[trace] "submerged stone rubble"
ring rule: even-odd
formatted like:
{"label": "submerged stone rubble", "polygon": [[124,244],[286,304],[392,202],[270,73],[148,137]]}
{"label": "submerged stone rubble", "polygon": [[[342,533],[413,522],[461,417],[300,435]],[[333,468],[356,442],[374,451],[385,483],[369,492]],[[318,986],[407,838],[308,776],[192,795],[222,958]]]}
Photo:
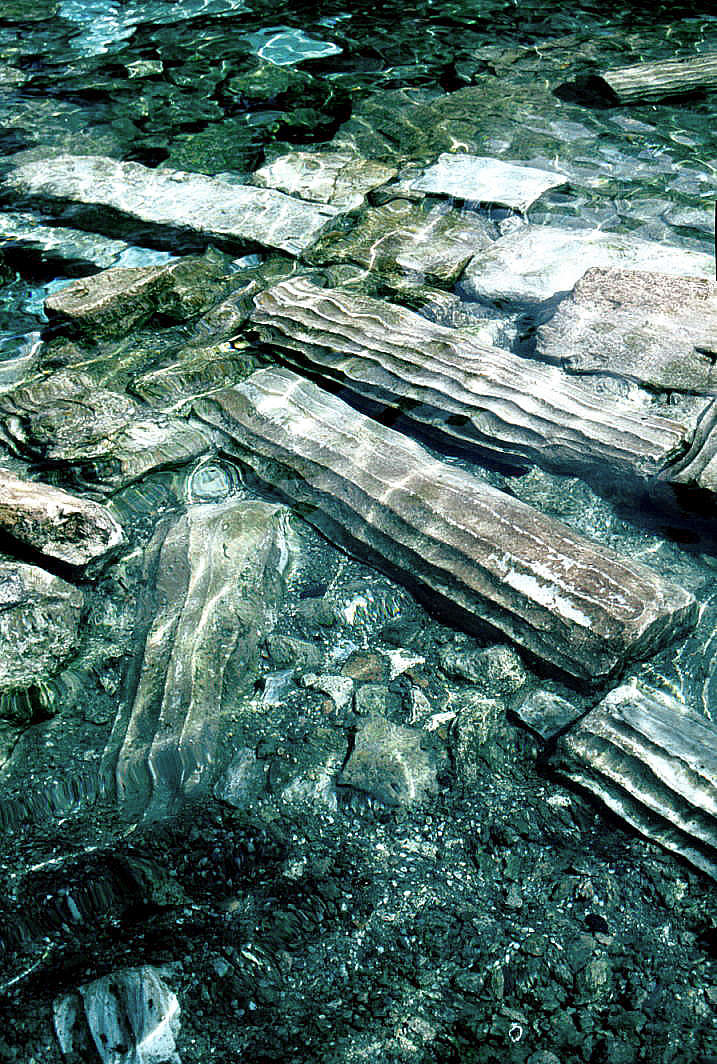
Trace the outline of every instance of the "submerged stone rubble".
{"label": "submerged stone rubble", "polygon": [[306,1064],[710,1064],[716,1058],[717,686],[714,496],[717,486],[716,293],[707,194],[712,195],[710,98],[639,107],[683,72],[665,48],[706,53],[686,66],[710,89],[709,21],[623,21],[621,36],[601,14],[531,0],[516,19],[498,4],[397,18],[360,6],[297,27],[297,13],[230,0],[140,0],[124,6],[12,2],[0,11],[4,164],[0,176],[0,924],[0,1061],[28,1064],[202,1064],[213,1059]]}

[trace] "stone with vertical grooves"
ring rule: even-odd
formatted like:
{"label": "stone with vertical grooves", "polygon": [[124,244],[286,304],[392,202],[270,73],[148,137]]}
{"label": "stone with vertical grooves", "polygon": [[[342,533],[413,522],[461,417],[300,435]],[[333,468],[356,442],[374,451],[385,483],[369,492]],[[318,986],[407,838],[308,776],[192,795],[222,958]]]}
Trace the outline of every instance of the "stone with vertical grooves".
{"label": "stone with vertical grooves", "polygon": [[127,814],[156,816],[166,813],[173,801],[202,793],[215,763],[221,761],[224,744],[223,716],[250,682],[260,643],[272,626],[283,591],[283,581],[290,558],[286,507],[257,501],[245,502],[232,498],[224,502],[193,505],[176,522],[160,522],[148,552],[147,601],[155,610],[133,672],[137,682],[126,709],[119,712],[105,755],[105,773],[114,781],[120,806]]}
{"label": "stone with vertical grooves", "polygon": [[285,368],[258,371],[240,385],[217,392],[193,406],[197,415],[223,433],[223,446],[281,494],[330,539],[385,568],[430,602],[448,607],[454,623],[470,627],[490,625],[532,653],[587,684],[601,683],[620,670],[627,659],[646,656],[676,637],[696,619],[696,604],[691,595],[641,564],[597,544],[472,475],[433,459],[421,446],[397,432],[375,422]]}

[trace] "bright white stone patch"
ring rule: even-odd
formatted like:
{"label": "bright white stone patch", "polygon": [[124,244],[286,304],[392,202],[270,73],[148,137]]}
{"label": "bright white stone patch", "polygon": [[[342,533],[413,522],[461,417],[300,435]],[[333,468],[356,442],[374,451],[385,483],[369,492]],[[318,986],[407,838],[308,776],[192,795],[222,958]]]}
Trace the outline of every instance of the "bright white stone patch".
{"label": "bright white stone patch", "polygon": [[556,227],[524,225],[496,241],[486,249],[478,250],[466,269],[460,286],[469,298],[493,302],[540,303],[571,289],[588,269],[595,267],[609,268],[646,269],[676,276],[713,278],[714,262],[709,254],[636,238],[628,234],[607,232],[595,229],[564,229]]}
{"label": "bright white stone patch", "polygon": [[412,182],[411,187],[416,190],[477,202],[495,204],[523,212],[548,189],[562,185],[567,180],[564,175],[527,166],[523,166],[488,157],[483,157],[462,153],[444,153],[420,178]]}

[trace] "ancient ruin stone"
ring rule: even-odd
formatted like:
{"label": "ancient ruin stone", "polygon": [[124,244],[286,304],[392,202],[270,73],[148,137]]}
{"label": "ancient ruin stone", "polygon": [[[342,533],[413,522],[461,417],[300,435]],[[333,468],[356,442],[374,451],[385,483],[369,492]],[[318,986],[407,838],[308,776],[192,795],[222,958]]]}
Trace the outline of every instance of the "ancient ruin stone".
{"label": "ancient ruin stone", "polygon": [[395,411],[441,442],[470,444],[508,463],[545,465],[559,470],[603,473],[607,468],[631,477],[653,476],[684,452],[690,435],[684,426],[624,401],[607,399],[558,370],[478,342],[470,330],[445,328],[403,308],[375,299],[335,289],[321,289],[302,277],[280,283],[256,296],[253,318],[263,339],[331,386],[337,383],[345,390]]}
{"label": "ancient ruin stone", "polygon": [[273,625],[291,555],[287,543],[286,508],[261,502],[230,501],[192,506],[177,521],[161,523],[147,554],[148,573],[156,570],[156,587],[148,589],[148,603],[156,609],[139,653],[136,691],[117,720],[105,763],[114,773],[118,797],[125,810],[157,815],[183,796],[201,792],[210,782],[214,764],[225,758],[222,720],[251,685],[259,646]]}
{"label": "ancient ruin stone", "polygon": [[53,1009],[55,1029],[61,1049],[69,1062],[80,1058],[88,1064],[93,1061],[103,1064],[181,1064],[175,1041],[179,1028],[179,1002],[158,970],[146,965],[141,967],[115,971],[55,1000]]}

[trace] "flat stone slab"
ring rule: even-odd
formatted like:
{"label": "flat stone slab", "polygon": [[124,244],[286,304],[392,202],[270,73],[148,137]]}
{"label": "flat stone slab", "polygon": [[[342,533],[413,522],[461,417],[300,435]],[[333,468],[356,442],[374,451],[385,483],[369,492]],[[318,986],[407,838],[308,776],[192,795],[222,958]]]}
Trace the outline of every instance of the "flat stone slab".
{"label": "flat stone slab", "polygon": [[702,395],[717,394],[717,285],[712,280],[673,276],[646,271],[598,268],[587,271],[567,298],[560,303],[553,317],[537,330],[537,353],[541,358],[559,363],[572,372],[624,377],[655,390],[682,391]]}
{"label": "flat stone slab", "polygon": [[462,153],[442,153],[434,165],[428,168],[421,177],[409,183],[412,189],[434,194],[453,197],[463,200],[506,207],[522,213],[545,192],[552,188],[562,186],[568,180],[564,175],[528,166],[517,165],[498,159]]}
{"label": "flat stone slab", "polygon": [[105,559],[119,547],[124,540],[122,530],[108,510],[96,502],[78,497],[46,484],[21,479],[7,470],[0,469],[0,528],[18,542],[28,546],[50,559],[81,569]]}
{"label": "flat stone slab", "polygon": [[492,244],[493,234],[490,224],[478,215],[446,209],[443,205],[427,210],[421,205],[398,199],[379,207],[366,209],[353,230],[327,233],[304,257],[313,264],[351,263],[379,272],[390,274],[407,274],[439,284],[451,284],[456,281],[476,252]]}
{"label": "flat stone slab", "polygon": [[166,319],[182,321],[203,313],[224,294],[226,286],[226,271],[223,265],[198,256],[187,256],[163,265],[109,269],[95,275],[77,280],[50,295],[45,302],[45,310],[49,320],[68,327],[74,332],[90,340],[97,340],[125,335],[158,314]]}
{"label": "flat stone slab", "polygon": [[83,599],[81,590],[38,567],[15,562],[0,562],[0,693],[21,690],[46,680],[61,669],[71,656],[78,642]]}
{"label": "flat stone slab", "polygon": [[330,540],[386,569],[435,606],[444,602],[456,624],[480,628],[486,623],[532,653],[589,684],[601,683],[622,667],[628,658],[647,656],[695,622],[696,604],[691,595],[645,566],[597,544],[476,477],[434,459],[416,442],[362,415],[337,398],[286,369],[260,370],[240,385],[223,390],[194,404],[197,415],[221,432],[222,446],[293,503]]}
{"label": "flat stone slab", "polygon": [[297,151],[283,155],[256,171],[252,179],[257,186],[277,189],[287,194],[316,202],[331,204],[343,211],[353,210],[363,205],[367,193],[393,179],[397,174],[397,169],[383,162],[365,159],[352,153],[342,152],[318,152],[314,153]]}
{"label": "flat stone slab", "polygon": [[121,256],[127,253],[130,247],[129,243],[61,226],[52,226],[41,223],[33,214],[19,212],[2,212],[0,216],[0,247],[5,255],[16,258],[20,255],[38,258],[43,261],[59,260],[69,265],[103,269],[117,265]]}
{"label": "flat stone slab", "polygon": [[18,455],[55,469],[80,489],[105,493],[113,492],[157,469],[175,467],[197,458],[210,448],[209,441],[200,430],[183,420],[147,410],[127,396],[97,386],[90,377],[80,372],[59,371],[48,377],[16,389],[0,398],[0,415],[3,419],[6,442]]}
{"label": "flat stone slab", "polygon": [[610,233],[595,229],[565,229],[552,226],[536,226],[524,225],[495,241],[491,246],[476,253],[467,268],[461,283],[462,290],[469,298],[495,303],[540,304],[572,289],[585,271],[594,267],[647,270],[657,270],[668,275],[713,279],[715,264],[711,255],[636,238],[628,234]]}
{"label": "flat stone slab", "polygon": [[601,799],[611,810],[649,838],[678,853],[717,879],[717,731],[713,724],[667,694],[624,685],[612,691],[571,730],[558,741],[554,765],[563,774]]}
{"label": "flat stone slab", "polygon": [[469,331],[443,327],[403,307],[337,289],[323,289],[298,276],[256,295],[253,317],[263,341],[320,380],[402,414],[407,422],[445,444],[473,446],[508,464],[536,464],[566,472],[620,475],[626,479],[654,477],[686,452],[691,433],[677,421],[659,417],[629,403],[601,395],[559,369],[478,342]]}
{"label": "flat stone slab", "polygon": [[[152,169],[133,162],[122,162],[103,156],[60,156],[22,163],[11,170],[4,183],[5,189],[21,197],[51,205],[87,208],[97,228],[101,229],[119,214],[138,223],[191,234],[208,243],[213,241],[239,248],[256,244],[297,255],[313,242],[327,222],[338,213],[337,208],[327,204],[311,204],[272,189],[262,189],[196,173],[162,169]],[[113,213],[103,217],[102,208]]]}

